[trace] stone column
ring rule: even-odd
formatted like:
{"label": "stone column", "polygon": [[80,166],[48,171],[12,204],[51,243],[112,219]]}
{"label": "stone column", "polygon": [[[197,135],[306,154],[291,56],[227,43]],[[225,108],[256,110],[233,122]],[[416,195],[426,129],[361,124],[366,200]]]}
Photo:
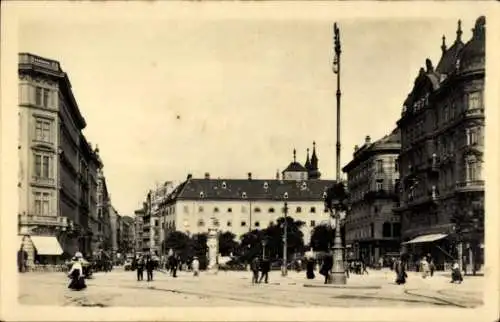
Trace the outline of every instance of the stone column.
{"label": "stone column", "polygon": [[209,228],[207,237],[208,257],[208,268],[207,266],[208,271],[216,273],[218,269],[217,261],[218,249],[218,245],[217,230],[213,228]]}

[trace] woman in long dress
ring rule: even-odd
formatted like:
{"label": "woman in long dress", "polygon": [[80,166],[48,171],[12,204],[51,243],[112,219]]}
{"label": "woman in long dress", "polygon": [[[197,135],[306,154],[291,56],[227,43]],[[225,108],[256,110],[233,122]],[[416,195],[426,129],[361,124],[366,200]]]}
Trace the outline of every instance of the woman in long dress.
{"label": "woman in long dress", "polygon": [[71,280],[69,285],[68,286],[69,289],[77,290],[78,291],[86,288],[85,278],[84,277],[82,263],[82,258],[80,257],[75,256],[72,267],[71,268],[68,274],[68,276]]}
{"label": "woman in long dress", "polygon": [[396,282],[398,285],[405,284],[406,282],[407,275],[406,273],[405,266],[401,259],[398,259],[395,265],[396,278]]}

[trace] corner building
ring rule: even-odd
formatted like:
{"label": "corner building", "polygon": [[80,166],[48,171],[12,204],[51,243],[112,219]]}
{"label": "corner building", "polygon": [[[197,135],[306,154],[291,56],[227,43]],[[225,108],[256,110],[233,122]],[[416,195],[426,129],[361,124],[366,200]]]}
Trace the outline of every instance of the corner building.
{"label": "corner building", "polygon": [[366,263],[371,265],[377,263],[381,257],[386,258],[399,255],[401,227],[400,218],[392,212],[398,198],[397,189],[399,182],[399,172],[397,161],[401,146],[399,129],[397,129],[376,142],[371,142],[371,138],[367,136],[362,147],[355,146],[352,160],[343,168],[343,172],[347,173],[348,181],[348,187],[350,194],[351,209],[345,219],[346,245],[350,247],[354,259],[363,259]]}
{"label": "corner building", "polygon": [[[436,69],[428,58],[426,62],[426,68],[421,68],[410,93],[404,103],[401,119],[397,122],[402,138],[401,154],[399,158],[401,179],[400,204],[395,210],[401,215],[402,225],[403,251],[409,254],[410,264],[427,254],[431,254],[435,261],[438,269],[443,269],[455,259],[460,258],[469,266],[474,262],[481,264],[483,260],[484,226],[484,179],[482,175],[484,160],[484,108],[485,44],[485,18],[481,17],[476,20],[472,38],[467,43],[463,44],[461,25],[459,20],[455,41],[448,49],[443,35],[442,55]],[[453,220],[463,214],[475,223],[471,234],[457,234],[458,228],[465,224],[465,220]],[[466,244],[459,243],[465,238]]]}
{"label": "corner building", "polygon": [[102,166],[97,153],[86,140],[82,133],[86,123],[76,102],[68,76],[61,68],[59,62],[27,53],[20,53],[18,66],[19,86],[19,140],[18,151],[19,155],[18,192],[19,199],[18,232],[20,245],[28,252],[28,266],[32,266],[37,262],[43,264],[54,264],[63,258],[71,256],[77,251],[89,254],[92,237],[92,223],[95,216],[96,170]]}

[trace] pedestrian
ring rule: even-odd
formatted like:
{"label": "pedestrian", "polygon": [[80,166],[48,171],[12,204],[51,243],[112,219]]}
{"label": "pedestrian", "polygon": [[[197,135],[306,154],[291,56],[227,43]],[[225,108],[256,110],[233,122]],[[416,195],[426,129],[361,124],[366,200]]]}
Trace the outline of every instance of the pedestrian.
{"label": "pedestrian", "polygon": [[177,278],[177,271],[179,264],[179,257],[176,255],[175,254],[172,258],[171,268],[172,272],[172,276],[175,278]]}
{"label": "pedestrian", "polygon": [[394,267],[396,274],[396,281],[395,281],[398,285],[405,284],[407,276],[405,267],[404,262],[400,259],[398,259],[395,263]]}
{"label": "pedestrian", "polygon": [[315,262],[313,258],[312,257],[308,257],[306,260],[306,275],[307,279],[314,279],[315,277],[314,270],[315,266]]}
{"label": "pedestrian", "polygon": [[146,265],[147,277],[147,281],[153,281],[153,272],[155,264],[155,263],[149,254],[146,260]]}
{"label": "pedestrian", "polygon": [[24,246],[21,246],[20,250],[18,251],[17,258],[18,271],[21,273],[26,272],[27,264],[26,266],[27,260],[27,253],[24,249]]}
{"label": "pedestrian", "polygon": [[436,267],[435,266],[434,260],[432,259],[431,258],[429,265],[430,272],[430,276],[433,277],[434,273]]}
{"label": "pedestrian", "polygon": [[260,266],[259,259],[256,255],[252,260],[250,266],[250,268],[252,272],[252,284],[254,284],[258,283],[259,274],[259,270]]}
{"label": "pedestrian", "polygon": [[72,266],[68,274],[68,276],[70,279],[70,283],[67,288],[74,290],[79,291],[86,288],[85,278],[84,278],[82,262],[83,262],[83,257],[78,251],[73,258],[72,262]]}
{"label": "pedestrian", "polygon": [[360,274],[364,275],[365,271],[368,276],[369,272],[367,270],[367,265],[365,260],[363,259],[362,259],[361,263],[362,273]]}
{"label": "pedestrian", "polygon": [[261,283],[263,279],[266,284],[268,283],[268,274],[270,270],[270,262],[268,258],[263,258],[260,265],[261,274],[260,278],[259,283]]}
{"label": "pedestrian", "polygon": [[195,256],[191,264],[194,276],[198,276],[199,274],[199,266],[200,264],[197,256]]}
{"label": "pedestrian", "polygon": [[333,260],[332,255],[328,254],[324,257],[323,261],[322,266],[320,270],[320,274],[324,276],[325,278],[324,284],[328,284],[330,272],[333,266]]}
{"label": "pedestrian", "polygon": [[138,281],[142,281],[143,279],[143,272],[145,267],[144,258],[142,256],[138,259],[137,264],[137,279]]}
{"label": "pedestrian", "polygon": [[452,279],[450,283],[453,283],[458,282],[461,284],[463,280],[463,278],[458,262],[455,261],[452,267],[452,273],[451,275]]}
{"label": "pedestrian", "polygon": [[420,266],[422,274],[422,278],[424,278],[424,279],[428,277],[430,272],[429,264],[425,255],[420,262]]}

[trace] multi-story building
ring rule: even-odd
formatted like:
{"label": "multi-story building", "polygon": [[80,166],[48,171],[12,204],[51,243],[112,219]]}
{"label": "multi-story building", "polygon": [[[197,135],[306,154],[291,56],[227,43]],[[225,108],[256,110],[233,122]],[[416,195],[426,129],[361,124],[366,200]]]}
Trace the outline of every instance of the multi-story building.
{"label": "multi-story building", "polygon": [[304,243],[309,244],[312,230],[316,225],[325,224],[331,224],[330,216],[324,205],[326,190],[336,181],[328,180],[318,180],[317,160],[315,161],[317,173],[314,179],[308,180],[309,170],[296,161],[294,150],[294,159],[282,174],[282,178],[272,179],[255,179],[250,172],[247,179],[211,179],[209,174],[205,173],[205,178],[195,179],[188,175],[187,180],[178,185],[161,207],[165,209],[165,229],[167,233],[171,231],[181,231],[190,235],[207,232],[212,224],[221,231],[228,231],[233,233],[238,237],[254,229],[265,229],[283,215],[285,200],[288,206],[287,215],[295,219],[305,222],[302,231],[304,235]]}
{"label": "multi-story building", "polygon": [[[416,258],[430,253],[439,266],[446,262],[461,257],[462,245],[457,250],[453,245],[458,241],[467,240],[465,255],[471,264],[475,254],[479,263],[483,261],[482,246],[484,238],[483,228],[484,212],[484,179],[482,175],[484,140],[484,103],[485,47],[485,17],[479,17],[476,22],[472,37],[467,43],[463,44],[461,25],[459,21],[456,39],[451,47],[447,49],[443,35],[442,55],[436,69],[428,58],[425,69],[421,68],[411,92],[404,103],[402,114],[397,126],[401,131],[402,146],[399,160],[402,186],[400,198],[402,204],[395,210],[402,215],[402,236],[406,250]],[[462,226],[471,223],[468,228]],[[476,234],[467,234],[467,230]]]}
{"label": "multi-story building", "polygon": [[98,220],[97,243],[94,252],[103,253],[100,251],[104,251],[106,255],[110,257],[112,253],[112,246],[113,248],[112,240],[111,217],[110,213],[112,209],[111,200],[107,187],[106,179],[101,168],[98,173],[97,188],[97,206]]}
{"label": "multi-story building", "polygon": [[135,227],[134,218],[127,216],[120,216],[121,220],[120,221],[120,228],[119,238],[119,246],[118,248],[120,253],[125,255],[130,254],[134,252],[134,235]]}
{"label": "multi-story building", "polygon": [[110,254],[113,260],[116,260],[119,247],[119,242],[121,237],[120,234],[120,216],[114,207],[113,207],[110,203],[108,212],[109,214],[110,222],[110,226],[111,248],[111,254]]}
{"label": "multi-story building", "polygon": [[396,129],[390,134],[375,142],[371,142],[371,138],[367,136],[364,143],[361,147],[355,146],[352,160],[343,168],[343,172],[347,173],[351,208],[345,219],[346,244],[351,246],[351,250],[355,258],[363,258],[368,264],[378,263],[380,257],[399,255],[401,226],[399,217],[392,212],[398,196],[396,189],[399,179],[399,170],[396,162],[400,151],[400,131]]}
{"label": "multi-story building", "polygon": [[[73,95],[71,84],[67,75],[61,68],[59,62],[27,53],[20,53],[18,69],[19,79],[19,159],[20,165],[18,189],[19,195],[19,232],[21,244],[28,253],[28,265],[33,265],[35,261],[43,263],[54,263],[61,258],[72,256],[77,251],[86,252],[90,251],[88,239],[92,237],[89,222],[94,207],[92,198],[95,169],[102,166],[95,151],[87,143],[81,131],[87,126]],[[82,167],[83,164],[92,164],[91,168]]]}
{"label": "multi-story building", "polygon": [[138,210],[134,211],[134,216],[135,214],[134,221],[135,230],[134,239],[135,243],[134,244],[134,251],[137,253],[141,253],[145,247],[144,244],[144,238],[143,240],[144,235],[150,236],[148,235],[150,234],[145,234],[143,231],[143,218],[145,214],[145,206],[143,203],[143,208]]}

